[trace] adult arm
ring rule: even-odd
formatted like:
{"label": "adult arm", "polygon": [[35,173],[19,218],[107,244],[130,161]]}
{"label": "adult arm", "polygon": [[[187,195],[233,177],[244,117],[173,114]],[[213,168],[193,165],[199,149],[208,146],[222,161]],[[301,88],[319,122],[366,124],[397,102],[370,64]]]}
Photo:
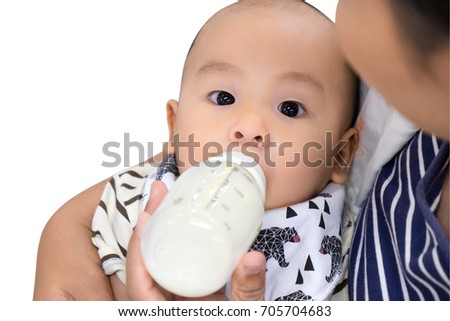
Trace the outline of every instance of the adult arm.
{"label": "adult arm", "polygon": [[91,240],[91,222],[105,186],[109,179],[95,185],[74,197],[62,206],[51,218],[46,225],[42,233],[38,251],[34,293],[33,300],[112,300],[113,297],[110,284],[102,269],[97,251]]}
{"label": "adult arm", "polygon": [[[111,178],[102,181],[79,194],[63,205],[49,220],[42,233],[38,251],[36,269],[35,284],[33,300],[113,300],[114,298],[109,278],[104,273],[96,248],[92,242],[92,233],[91,226],[94,214],[106,185]],[[161,152],[148,161],[160,162],[162,158]]]}

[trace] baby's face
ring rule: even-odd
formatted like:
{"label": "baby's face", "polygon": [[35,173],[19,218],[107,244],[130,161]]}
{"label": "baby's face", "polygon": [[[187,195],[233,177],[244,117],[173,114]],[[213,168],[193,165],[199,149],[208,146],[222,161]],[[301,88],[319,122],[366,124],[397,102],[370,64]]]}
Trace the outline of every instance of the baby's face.
{"label": "baby's face", "polygon": [[319,193],[332,178],[335,162],[339,148],[338,142],[348,125],[351,106],[345,106],[342,92],[348,91],[350,81],[344,72],[344,63],[338,51],[332,24],[325,22],[324,18],[311,13],[310,9],[292,13],[273,9],[260,8],[235,12],[228,12],[220,15],[202,31],[188,57],[179,102],[168,101],[168,119],[181,173],[194,164],[218,153],[228,150],[240,150],[255,157],[265,172],[267,183],[266,209],[284,206],[306,200]]}

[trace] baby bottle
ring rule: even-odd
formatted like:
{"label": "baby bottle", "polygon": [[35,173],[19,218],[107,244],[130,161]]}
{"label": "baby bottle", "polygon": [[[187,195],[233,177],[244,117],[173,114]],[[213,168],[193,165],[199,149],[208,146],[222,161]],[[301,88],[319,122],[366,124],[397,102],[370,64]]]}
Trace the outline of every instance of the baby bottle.
{"label": "baby bottle", "polygon": [[237,152],[229,152],[211,158],[197,166],[193,166],[180,176],[144,228],[141,243],[141,248],[145,266],[155,281],[170,292],[187,297],[198,297],[207,295],[215,292],[225,285],[242,255],[246,253],[259,232],[263,220],[266,182],[263,171],[253,158]]}

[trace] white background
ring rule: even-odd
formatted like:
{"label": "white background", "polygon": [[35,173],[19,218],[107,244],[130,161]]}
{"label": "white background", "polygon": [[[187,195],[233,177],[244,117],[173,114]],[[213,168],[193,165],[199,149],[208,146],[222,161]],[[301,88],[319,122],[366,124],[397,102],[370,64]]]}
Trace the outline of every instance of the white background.
{"label": "white background", "polygon": [[[32,297],[37,249],[41,232],[48,219],[66,200],[124,167],[106,168],[101,165],[103,161],[112,161],[102,153],[102,146],[109,141],[119,142],[123,147],[124,133],[129,133],[131,140],[144,143],[151,141],[155,142],[154,155],[158,152],[162,142],[167,139],[165,119],[165,103],[170,98],[177,98],[184,57],[194,37],[201,26],[215,11],[235,1],[217,0],[115,1],[83,0],[0,1],[0,135],[1,143],[0,166],[0,195],[2,220],[1,227],[0,303],[30,301]],[[310,1],[334,20],[336,0]],[[136,151],[130,165],[139,161]]]}

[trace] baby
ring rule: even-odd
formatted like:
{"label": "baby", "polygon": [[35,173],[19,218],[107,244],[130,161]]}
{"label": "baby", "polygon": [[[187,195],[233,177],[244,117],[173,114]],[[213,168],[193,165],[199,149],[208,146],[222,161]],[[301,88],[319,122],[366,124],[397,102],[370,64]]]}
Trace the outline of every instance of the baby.
{"label": "baby", "polygon": [[186,59],[179,99],[167,102],[167,118],[169,130],[169,154],[161,164],[142,164],[115,175],[105,189],[93,221],[93,242],[97,247],[105,273],[111,275],[116,274],[125,285],[125,266],[128,243],[139,215],[145,208],[152,182],[162,180],[168,187],[190,167],[218,153],[231,150],[243,151],[252,154],[263,169],[267,183],[264,220],[262,228],[251,249],[264,252],[267,261],[266,284],[266,300],[324,300],[330,297],[339,280],[343,268],[341,234],[346,222],[342,212],[344,201],[344,187],[358,142],[358,131],[352,127],[356,107],[357,79],[346,64],[339,50],[332,22],[316,9],[300,1],[247,1],[236,3],[221,10],[208,20],[195,39]]}

